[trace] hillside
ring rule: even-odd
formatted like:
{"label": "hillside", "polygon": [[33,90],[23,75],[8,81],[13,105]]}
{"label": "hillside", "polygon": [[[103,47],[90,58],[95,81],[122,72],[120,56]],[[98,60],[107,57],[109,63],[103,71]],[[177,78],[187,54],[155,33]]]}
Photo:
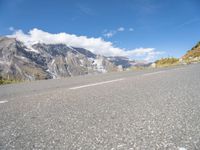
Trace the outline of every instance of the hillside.
{"label": "hillside", "polygon": [[183,64],[188,64],[193,63],[200,62],[200,42],[198,42],[191,50],[187,51],[187,53],[185,55],[178,59],[176,58],[163,58],[156,61],[150,66],[152,67],[164,67]]}
{"label": "hillside", "polygon": [[196,61],[200,60],[200,43],[199,41],[196,45],[183,56],[182,59],[186,61]]}
{"label": "hillside", "polygon": [[159,60],[158,60],[154,63],[156,67],[165,67],[169,66],[176,65],[179,63],[179,59],[175,58],[171,57],[173,58],[163,58]]}

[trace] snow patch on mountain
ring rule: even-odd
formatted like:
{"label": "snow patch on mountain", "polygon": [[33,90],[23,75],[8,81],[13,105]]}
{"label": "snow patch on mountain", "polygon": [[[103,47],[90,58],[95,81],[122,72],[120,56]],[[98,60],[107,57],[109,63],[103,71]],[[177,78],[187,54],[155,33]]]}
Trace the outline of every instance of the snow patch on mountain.
{"label": "snow patch on mountain", "polygon": [[103,58],[97,58],[96,60],[95,58],[93,64],[96,65],[96,69],[100,72],[105,73],[107,72],[104,67],[103,64]]}

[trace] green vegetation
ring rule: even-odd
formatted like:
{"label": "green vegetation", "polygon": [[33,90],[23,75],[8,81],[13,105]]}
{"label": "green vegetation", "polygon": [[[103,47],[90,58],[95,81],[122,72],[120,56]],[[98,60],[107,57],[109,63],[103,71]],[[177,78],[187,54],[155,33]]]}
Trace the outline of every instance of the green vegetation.
{"label": "green vegetation", "polygon": [[179,63],[179,59],[175,58],[163,58],[159,60],[158,59],[155,63],[157,68],[158,67],[166,67],[174,65],[178,65]]}
{"label": "green vegetation", "polygon": [[10,79],[6,79],[0,76],[0,85],[4,84],[8,84],[21,82],[22,81]]}

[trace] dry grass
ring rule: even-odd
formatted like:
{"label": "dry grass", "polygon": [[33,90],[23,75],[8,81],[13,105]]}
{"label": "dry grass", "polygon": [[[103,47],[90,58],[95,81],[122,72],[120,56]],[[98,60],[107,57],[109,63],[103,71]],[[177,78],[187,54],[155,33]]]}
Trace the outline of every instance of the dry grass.
{"label": "dry grass", "polygon": [[192,59],[200,57],[200,42],[196,44],[192,49],[188,51],[186,55],[183,56],[183,59],[187,61],[194,60]]}
{"label": "dry grass", "polygon": [[176,65],[180,64],[179,63],[179,59],[175,58],[163,58],[159,60],[158,59],[155,63],[157,68],[158,67],[166,67]]}

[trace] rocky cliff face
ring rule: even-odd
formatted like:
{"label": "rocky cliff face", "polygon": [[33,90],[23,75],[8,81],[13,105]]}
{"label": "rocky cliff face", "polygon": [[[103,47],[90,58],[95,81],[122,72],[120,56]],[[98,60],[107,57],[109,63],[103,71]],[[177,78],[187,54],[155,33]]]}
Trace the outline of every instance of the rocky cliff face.
{"label": "rocky cliff face", "polygon": [[0,40],[0,74],[3,78],[10,79],[16,79],[23,80],[27,79],[31,80],[36,79],[40,79],[51,78],[50,74],[49,74],[44,70],[47,70],[47,67],[45,63],[45,58],[43,57],[39,54],[31,51],[27,51],[27,48],[20,42],[15,39],[1,37]]}
{"label": "rocky cliff face", "polygon": [[49,44],[37,43],[28,47],[21,42],[13,38],[0,37],[0,76],[7,79],[31,80],[40,79],[45,79],[56,78],[89,74],[109,72],[118,70],[118,68],[115,64],[105,57],[103,56],[96,55],[86,49],[67,46],[63,44]]}

